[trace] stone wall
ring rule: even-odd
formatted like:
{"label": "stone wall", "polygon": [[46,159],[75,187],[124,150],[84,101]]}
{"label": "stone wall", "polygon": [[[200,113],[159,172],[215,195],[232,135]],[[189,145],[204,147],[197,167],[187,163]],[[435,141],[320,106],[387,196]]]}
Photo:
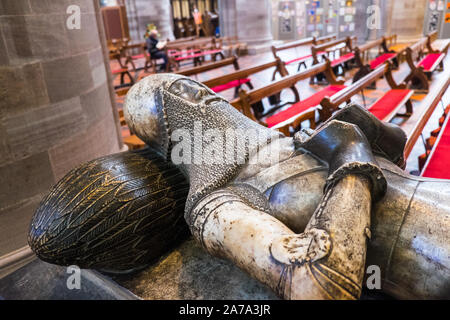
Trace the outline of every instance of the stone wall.
{"label": "stone wall", "polygon": [[417,0],[413,1],[405,0],[400,0],[392,1],[388,12],[392,15],[389,19],[390,23],[389,29],[394,35],[394,33],[398,35],[400,41],[413,41],[422,37],[423,33],[424,18],[426,10],[427,0]]}
{"label": "stone wall", "polygon": [[172,22],[172,16],[170,0],[126,0],[125,2],[127,10],[127,15],[129,23],[130,38],[139,40],[143,39],[148,24],[152,23],[156,25],[161,35],[161,39],[174,39]]}
{"label": "stone wall", "polygon": [[254,54],[269,50],[273,40],[271,26],[271,4],[269,0],[229,0],[225,1],[219,1],[220,23],[221,35],[227,37],[237,37],[240,42],[248,43],[248,54]]}
{"label": "stone wall", "polygon": [[[119,151],[120,144],[113,107],[102,45],[100,39],[94,0],[1,0],[0,5],[0,211],[0,256],[25,245],[29,222],[36,207],[49,188],[69,170],[81,163],[103,155]],[[81,10],[81,29],[69,30],[66,26],[66,21],[69,16],[66,12],[68,5],[79,5]]]}

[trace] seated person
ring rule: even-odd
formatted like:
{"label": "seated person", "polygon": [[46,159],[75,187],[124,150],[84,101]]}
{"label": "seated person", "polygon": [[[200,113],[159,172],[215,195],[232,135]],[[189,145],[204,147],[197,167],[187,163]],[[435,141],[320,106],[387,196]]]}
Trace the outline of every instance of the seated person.
{"label": "seated person", "polygon": [[165,45],[165,41],[159,41],[158,38],[158,31],[154,28],[150,33],[149,37],[146,39],[147,47],[149,53],[152,59],[162,59],[164,60],[164,64],[162,66],[162,70],[166,70],[167,62],[168,64],[168,59],[167,55],[164,50],[162,50]]}

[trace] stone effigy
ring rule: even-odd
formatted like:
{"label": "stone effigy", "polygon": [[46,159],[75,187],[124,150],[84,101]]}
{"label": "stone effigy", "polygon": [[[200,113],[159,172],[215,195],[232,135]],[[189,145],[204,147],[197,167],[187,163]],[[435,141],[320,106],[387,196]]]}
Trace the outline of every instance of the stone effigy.
{"label": "stone effigy", "polygon": [[[450,245],[448,231],[450,227],[450,181],[412,177],[400,168],[404,166],[403,151],[406,137],[400,128],[381,122],[358,105],[350,105],[338,112],[315,131],[303,130],[291,138],[261,126],[242,115],[225,100],[200,83],[178,75],[162,74],[147,77],[131,88],[126,99],[124,113],[130,128],[151,148],[146,158],[129,153],[115,155],[114,165],[103,165],[111,161],[107,158],[99,159],[86,171],[86,164],[78,169],[85,172],[84,178],[74,172],[63,178],[42,203],[31,223],[29,244],[39,257],[47,262],[118,271],[134,270],[149,262],[184,234],[179,218],[181,214],[179,203],[184,202],[186,183],[174,168],[178,167],[189,183],[189,192],[185,202],[184,217],[191,232],[204,249],[213,255],[231,260],[239,267],[286,299],[358,299],[361,293],[366,264],[380,266],[384,291],[397,298],[450,298]],[[148,208],[143,200],[133,207],[135,199],[141,199],[143,193],[156,201]],[[141,163],[130,170],[125,164],[129,156]],[[95,195],[82,198],[79,191],[88,189]],[[145,185],[139,182],[150,175],[160,175],[159,179],[147,179]],[[113,190],[107,182],[127,184]],[[167,166],[152,166],[153,162],[162,160]],[[160,174],[173,169],[173,176]],[[99,174],[108,178],[98,180]]]}

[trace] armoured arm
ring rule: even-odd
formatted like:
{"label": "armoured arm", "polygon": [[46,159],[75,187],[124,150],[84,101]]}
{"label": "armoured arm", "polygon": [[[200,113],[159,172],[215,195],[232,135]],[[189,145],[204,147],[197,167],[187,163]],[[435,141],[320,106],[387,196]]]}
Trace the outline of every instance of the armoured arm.
{"label": "armoured arm", "polygon": [[[323,199],[303,233],[296,234],[262,208],[253,206],[229,188],[221,189],[210,194],[198,202],[191,213],[191,230],[194,235],[211,254],[230,259],[247,272],[276,291],[281,297],[295,299],[355,299],[360,297],[366,253],[366,238],[370,225],[371,195],[377,189],[372,185],[381,171],[367,161],[355,163],[346,158],[334,162],[342,165],[332,169]],[[357,155],[363,160],[367,160],[361,152]],[[316,146],[319,135],[314,138]]]}
{"label": "armoured arm", "polygon": [[191,230],[196,238],[208,252],[216,256],[230,259],[252,276],[269,286],[283,298],[300,299],[356,299],[360,295],[366,249],[365,233],[370,221],[370,192],[368,180],[363,177],[350,175],[340,181],[328,191],[304,233],[296,234],[279,221],[267,213],[252,207],[241,198],[228,189],[222,189],[210,194],[199,202],[192,212],[194,218]]}

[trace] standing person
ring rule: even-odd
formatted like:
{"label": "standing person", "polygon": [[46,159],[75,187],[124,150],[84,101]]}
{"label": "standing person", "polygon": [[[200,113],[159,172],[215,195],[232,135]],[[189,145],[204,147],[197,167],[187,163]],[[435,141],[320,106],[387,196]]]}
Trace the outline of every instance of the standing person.
{"label": "standing person", "polygon": [[164,64],[162,66],[162,70],[166,70],[167,65],[168,63],[168,59],[167,55],[163,49],[165,45],[165,41],[159,41],[158,38],[158,33],[157,29],[154,29],[150,31],[150,35],[149,36],[146,40],[147,46],[148,51],[152,59],[162,59],[164,60]]}

